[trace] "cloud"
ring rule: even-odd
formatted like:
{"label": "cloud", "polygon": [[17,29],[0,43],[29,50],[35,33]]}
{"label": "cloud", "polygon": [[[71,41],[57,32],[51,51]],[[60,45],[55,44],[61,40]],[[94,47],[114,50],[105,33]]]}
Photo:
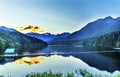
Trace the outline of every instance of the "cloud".
{"label": "cloud", "polygon": [[31,33],[29,32],[36,33],[40,33],[45,31],[40,27],[38,26],[29,25],[27,26],[20,26],[16,27],[17,30],[23,33]]}

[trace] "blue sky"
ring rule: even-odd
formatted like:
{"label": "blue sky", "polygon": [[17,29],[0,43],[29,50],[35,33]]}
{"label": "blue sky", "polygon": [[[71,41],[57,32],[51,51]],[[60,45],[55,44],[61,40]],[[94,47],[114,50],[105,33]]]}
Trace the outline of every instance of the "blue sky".
{"label": "blue sky", "polygon": [[22,25],[28,25],[30,24],[39,26],[43,28],[47,32],[56,33],[69,32],[73,32],[77,30],[78,30],[84,26],[88,23],[93,21],[99,18],[103,18],[109,16],[111,16],[115,18],[118,17],[120,17],[120,0],[0,0],[0,25],[4,25],[10,27],[14,27]]}

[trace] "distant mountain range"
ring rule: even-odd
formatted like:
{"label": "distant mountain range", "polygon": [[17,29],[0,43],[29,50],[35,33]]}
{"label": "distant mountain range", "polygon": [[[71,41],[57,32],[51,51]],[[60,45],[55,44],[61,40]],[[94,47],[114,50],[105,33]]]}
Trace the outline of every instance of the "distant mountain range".
{"label": "distant mountain range", "polygon": [[48,33],[42,34],[31,33],[27,33],[28,36],[31,36],[42,40],[47,42],[51,42],[64,41],[73,41],[86,39],[90,38],[99,37],[105,34],[117,31],[120,31],[120,17],[119,17],[115,19],[110,16],[107,17],[103,19],[99,19],[93,22],[89,23],[84,27],[78,31],[73,32],[72,34],[68,33],[64,33],[56,35]]}
{"label": "distant mountain range", "polygon": [[[78,45],[101,46],[109,46],[120,47],[120,19],[119,17],[115,19],[109,16],[103,19],[99,19],[93,22],[89,23],[84,27],[78,31],[72,33],[72,34],[65,32],[66,33],[57,34],[43,33],[45,34],[31,33],[23,34],[13,29],[11,29],[4,27],[0,27],[0,52],[4,51],[7,48],[12,47],[17,49],[15,50],[24,51],[30,51],[31,49],[35,49],[42,48],[48,45],[45,43],[46,42],[49,44],[55,45],[59,44],[64,45]],[[43,41],[45,41],[44,43]]]}
{"label": "distant mountain range", "polygon": [[89,38],[98,37],[105,34],[112,32],[119,31],[120,29],[120,18],[117,18],[115,19],[109,16],[110,17],[107,17],[103,19],[99,19],[93,22],[89,23],[84,27],[78,31],[77,31],[73,33],[69,36],[65,39],[67,40],[78,40],[85,39]]}
{"label": "distant mountain range", "polygon": [[[106,17],[102,19],[99,19],[93,22],[88,23],[88,24],[78,31],[73,32],[72,34],[68,33],[56,34],[58,35],[48,33],[42,34],[32,33],[28,33],[25,35],[29,36],[39,39],[40,39],[50,44],[55,44],[53,45],[59,44],[76,45],[82,45],[80,44],[84,45],[99,46],[120,46],[118,43],[118,39],[120,28],[120,17],[119,17],[115,19],[110,16]],[[108,42],[107,44],[108,40],[109,38],[109,44]],[[114,43],[112,43],[113,41],[114,39]],[[115,36],[117,37],[112,37]],[[106,40],[107,42],[105,42]],[[104,39],[105,38],[107,39]],[[100,41],[101,40],[103,41]]]}
{"label": "distant mountain range", "polygon": [[120,26],[120,19],[119,17],[115,19],[109,16],[110,17],[107,17],[103,19],[99,19],[93,22],[89,23],[84,27],[80,30],[73,33],[61,41],[55,42],[50,43],[53,44],[60,44],[75,45],[83,45],[98,46],[115,46],[120,47],[120,44],[117,42],[119,42],[119,38],[120,34],[119,36]]}
{"label": "distant mountain range", "polygon": [[34,38],[27,36],[26,35],[19,32],[13,29],[7,28],[3,26],[1,26],[0,29],[0,54],[4,54],[5,49],[8,48],[15,48],[15,51],[19,53],[26,52],[32,52],[36,50],[41,49],[47,46],[47,42],[46,44],[44,41],[36,39],[37,38]]}
{"label": "distant mountain range", "polygon": [[54,42],[61,41],[70,35],[71,34],[67,32],[63,32],[65,33],[58,34],[44,33],[45,34],[32,33],[28,33],[25,35],[29,36],[39,39],[40,39],[48,43],[50,42]]}

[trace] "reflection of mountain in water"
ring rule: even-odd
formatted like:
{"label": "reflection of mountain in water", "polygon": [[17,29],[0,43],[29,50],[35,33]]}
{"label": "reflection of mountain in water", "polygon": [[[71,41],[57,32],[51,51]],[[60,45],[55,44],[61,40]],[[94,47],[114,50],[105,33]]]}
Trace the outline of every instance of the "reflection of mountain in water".
{"label": "reflection of mountain in water", "polygon": [[[101,52],[103,51],[98,52],[100,51],[95,51],[98,49],[96,47],[96,50],[95,50],[94,50],[91,48],[82,47],[70,46],[49,46],[47,47],[41,51],[41,50],[38,52],[42,53],[42,52],[46,53],[50,53],[48,54],[52,53],[65,56],[69,56],[71,55],[82,60],[88,64],[89,65],[93,67],[95,67],[101,70],[106,70],[112,72],[114,72],[116,70],[120,70],[120,66],[119,68],[120,63],[119,59],[118,59],[112,58],[114,59],[106,57],[102,55],[99,54],[104,54],[108,53],[111,54],[116,53],[118,52],[113,52],[109,50],[109,48],[105,51]],[[91,51],[90,49],[91,49],[92,49]]]}
{"label": "reflection of mountain in water", "polygon": [[[30,66],[27,64],[25,64],[19,65],[13,62],[12,63],[8,63],[4,65],[0,65],[0,75],[4,75],[6,77],[9,75],[12,77],[21,77],[26,74],[29,73],[34,72],[38,72],[38,71],[40,72],[52,70],[50,71],[55,72],[61,72],[65,74],[68,73],[75,73],[75,70],[79,70],[80,69],[85,70],[85,69],[89,72],[96,75],[97,73],[97,75],[101,75],[103,76],[108,75],[108,77],[111,77],[118,76],[116,75],[120,73],[120,72],[117,72],[117,71],[112,74],[108,72],[104,71],[101,71],[93,67],[91,67],[80,59],[76,58],[72,56],[66,57],[55,55],[53,55],[49,57],[45,57],[45,59],[41,62],[43,63],[38,64],[34,64]],[[17,71],[19,73],[14,73]],[[17,68],[15,69],[12,68]]]}

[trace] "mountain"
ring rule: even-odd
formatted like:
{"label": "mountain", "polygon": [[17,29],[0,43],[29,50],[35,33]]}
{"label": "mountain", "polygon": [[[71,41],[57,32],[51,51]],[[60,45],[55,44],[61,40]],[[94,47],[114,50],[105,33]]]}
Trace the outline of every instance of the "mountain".
{"label": "mountain", "polygon": [[[116,44],[115,44],[117,40],[118,37],[116,37],[112,39],[111,33],[113,33],[114,36],[114,33],[112,32],[115,32],[115,34],[120,31],[120,17],[119,17],[115,19],[109,16],[103,19],[99,19],[93,22],[89,23],[84,27],[78,31],[75,32],[70,35],[63,40],[55,42],[50,43],[54,45],[59,44],[60,44],[64,45],[62,44],[69,45],[82,45],[80,44],[85,45],[89,45],[87,44],[85,43],[90,43],[88,44],[93,46],[94,45],[98,45],[99,42],[99,46],[102,42],[103,44],[100,46],[106,46],[104,45],[109,46],[113,45],[112,46],[116,46]],[[103,35],[104,38],[104,35],[109,35],[109,37],[103,40],[104,39],[100,39]],[[103,41],[95,41],[95,43],[94,43],[90,41],[97,40],[99,39],[102,40]],[[114,44],[112,43],[111,45],[111,42],[113,42],[113,39],[115,43]],[[110,43],[105,43],[105,41],[109,42]],[[116,36],[120,36],[118,35],[120,34],[116,35]],[[110,39],[109,40],[109,41],[106,40]]]}
{"label": "mountain", "polygon": [[[101,36],[93,39],[94,38],[90,39],[83,40],[80,42],[79,40],[79,43],[85,46],[90,47],[88,46],[98,47],[102,47],[102,51],[103,49],[103,47],[109,47],[110,50],[113,50],[114,53],[110,54],[112,53],[108,52],[100,53],[100,54],[111,57],[112,58],[118,59],[119,61],[120,57],[120,55],[119,48],[118,50],[114,48],[118,48],[120,47],[120,31],[115,31],[117,32],[112,32]],[[116,51],[118,52],[115,52]]]}
{"label": "mountain", "polygon": [[69,36],[70,34],[71,33],[63,32],[65,33],[58,34],[54,35],[56,34],[44,33],[45,34],[32,33],[28,33],[25,35],[29,36],[39,39],[40,39],[46,42],[52,42],[59,41]]}
{"label": "mountain", "polygon": [[54,34],[46,33],[42,34],[34,33],[28,33],[25,35],[32,37],[43,40],[43,41],[48,42],[54,39],[55,37],[55,35]]}
{"label": "mountain", "polygon": [[96,38],[92,39],[85,39],[88,41],[83,41],[82,44],[87,46],[91,45],[89,46],[101,46],[114,47],[120,47],[120,31],[118,31],[114,32],[108,33]]}
{"label": "mountain", "polygon": [[107,17],[103,19],[99,19],[93,22],[89,23],[84,27],[78,31],[77,31],[73,33],[65,39],[67,40],[65,41],[67,41],[70,40],[68,41],[73,40],[80,40],[89,38],[98,37],[105,34],[112,32],[119,31],[120,29],[120,18],[117,18],[115,19],[109,16],[110,17]]}
{"label": "mountain", "polygon": [[3,26],[1,27],[0,28],[0,54],[4,54],[5,49],[8,48],[15,48],[15,52],[19,53],[26,52],[26,51],[29,52],[34,52],[36,50],[41,49],[47,46],[47,42],[46,44],[44,41],[36,39],[37,38],[34,38],[27,36],[26,35],[19,32],[13,29],[7,28]]}
{"label": "mountain", "polygon": [[[52,44],[57,44],[58,42],[62,43],[63,41],[66,45],[66,42],[70,44],[71,42],[71,44],[77,41],[78,43],[78,40],[82,40],[90,38],[94,38],[99,37],[105,34],[117,31],[120,31],[120,19],[119,17],[115,19],[116,18],[112,18],[111,16],[109,16],[102,19],[99,19],[93,22],[88,23],[87,25],[78,31],[75,32],[71,34],[68,33],[55,35],[53,34],[48,33],[44,34],[37,34],[29,33],[26,35],[30,36],[40,39],[45,40],[43,41],[50,42]],[[64,36],[66,37],[63,37]]]}
{"label": "mountain", "polygon": [[49,42],[55,42],[64,40],[64,39],[70,35],[71,34],[67,32],[63,32],[65,33],[57,34],[54,36],[56,37]]}

